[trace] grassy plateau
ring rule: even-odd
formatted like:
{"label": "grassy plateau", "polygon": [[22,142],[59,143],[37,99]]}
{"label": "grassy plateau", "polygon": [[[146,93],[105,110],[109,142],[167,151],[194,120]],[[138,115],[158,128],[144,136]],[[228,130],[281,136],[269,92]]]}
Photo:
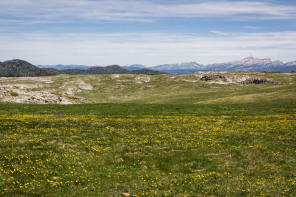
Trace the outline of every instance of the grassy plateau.
{"label": "grassy plateau", "polygon": [[[278,82],[265,84],[227,83],[223,80],[203,81],[195,75],[173,76],[168,75],[158,76],[140,76],[137,83],[131,83],[137,76],[122,75],[114,77],[113,75],[100,76],[99,80],[94,76],[80,76],[79,81],[83,77],[84,82],[94,87],[76,92],[74,96],[82,97],[92,102],[85,104],[59,105],[0,103],[0,196],[172,196],[296,196],[296,75],[292,73],[273,73],[227,72],[224,76],[259,76]],[[55,76],[55,83],[66,84],[61,79],[67,77],[74,81],[78,76]],[[16,79],[0,79],[1,85],[17,84]]]}

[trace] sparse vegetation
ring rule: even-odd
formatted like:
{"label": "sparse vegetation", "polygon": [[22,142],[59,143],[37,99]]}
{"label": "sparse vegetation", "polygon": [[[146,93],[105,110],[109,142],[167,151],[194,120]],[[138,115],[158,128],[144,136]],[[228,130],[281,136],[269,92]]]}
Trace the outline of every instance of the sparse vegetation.
{"label": "sparse vegetation", "polygon": [[18,93],[14,92],[10,92],[10,95],[13,96],[18,96]]}
{"label": "sparse vegetation", "polygon": [[[267,102],[276,102],[279,100],[293,100],[296,90],[295,85],[296,77],[295,73],[267,73],[245,72],[201,72],[188,75],[132,75],[128,74],[122,75],[62,75],[46,77],[22,78],[0,78],[0,87],[4,88],[0,93],[0,97],[4,102],[45,103],[50,100],[59,104],[80,103],[157,103],[175,104],[179,103],[186,104],[218,104],[226,103],[230,104],[235,103],[239,104],[244,103],[256,103],[258,99]],[[18,87],[18,97],[10,97],[5,93],[14,91]],[[36,98],[29,100],[32,96]]]}

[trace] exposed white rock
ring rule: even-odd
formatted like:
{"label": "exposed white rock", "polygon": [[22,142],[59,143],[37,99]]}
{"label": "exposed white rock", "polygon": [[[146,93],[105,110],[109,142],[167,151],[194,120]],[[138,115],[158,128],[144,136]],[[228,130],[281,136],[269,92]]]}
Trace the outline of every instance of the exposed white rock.
{"label": "exposed white rock", "polygon": [[136,83],[140,84],[144,83],[148,83],[150,81],[150,77],[148,76],[142,76],[140,77],[136,77],[135,82],[136,80]]}
{"label": "exposed white rock", "polygon": [[92,87],[90,84],[88,84],[81,80],[79,80],[78,79],[77,84],[80,89],[87,90],[92,90],[93,89],[93,85]]}
{"label": "exposed white rock", "polygon": [[[30,91],[22,89],[16,89],[14,85],[10,86],[5,86],[5,90],[0,92],[0,97],[2,102],[26,103],[47,104],[54,104],[52,103],[61,104],[71,104],[71,103],[67,98],[56,95],[48,91]],[[0,85],[0,89],[4,88],[2,87],[4,86]]]}

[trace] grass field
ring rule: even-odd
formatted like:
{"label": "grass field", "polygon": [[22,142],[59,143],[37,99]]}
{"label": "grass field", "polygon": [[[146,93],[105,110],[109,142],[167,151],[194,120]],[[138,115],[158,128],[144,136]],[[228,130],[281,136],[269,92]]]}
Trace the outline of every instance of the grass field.
{"label": "grass field", "polygon": [[[156,99],[146,103],[143,96],[139,102],[112,103],[67,105],[49,105],[0,103],[0,196],[129,196],[189,196],[296,196],[296,137],[295,78],[287,79],[280,75],[273,78],[286,83],[282,85],[264,84],[256,85],[252,84],[238,85],[203,84],[211,91],[194,93],[189,96],[189,91],[181,97],[171,97],[167,94],[163,94],[163,98],[171,98],[168,103]],[[185,87],[186,83],[173,85]],[[212,90],[218,91],[215,95]],[[191,102],[199,100],[203,102]]]}

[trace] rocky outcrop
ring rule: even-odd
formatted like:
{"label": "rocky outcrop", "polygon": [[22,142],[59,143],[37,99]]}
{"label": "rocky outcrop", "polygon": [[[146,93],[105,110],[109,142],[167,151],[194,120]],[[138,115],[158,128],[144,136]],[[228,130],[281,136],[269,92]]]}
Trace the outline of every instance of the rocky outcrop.
{"label": "rocky outcrop", "polygon": [[248,78],[250,79],[245,79],[247,80],[243,81],[243,83],[258,84],[268,84],[266,83],[275,84],[279,84],[281,83],[272,80],[261,78]]}
{"label": "rocky outcrop", "polygon": [[3,102],[23,103],[40,104],[71,104],[71,103],[68,98],[54,94],[49,91],[36,91],[32,89],[37,86],[27,86],[23,84],[16,84],[14,85],[0,85],[0,89],[1,91],[0,96],[0,100]]}
{"label": "rocky outcrop", "polygon": [[214,80],[221,79],[226,79],[226,77],[222,75],[217,74],[219,75],[206,75],[202,76],[201,80],[206,81]]}
{"label": "rocky outcrop", "polygon": [[66,82],[57,90],[54,85],[64,76],[57,77],[19,77],[13,78],[9,77],[5,78],[5,77],[0,78],[0,102],[24,103],[33,104],[62,104],[85,103],[91,102],[81,97],[74,95],[78,92],[91,90],[94,88],[81,79],[74,81]]}
{"label": "rocky outcrop", "polygon": [[140,84],[144,83],[148,83],[150,81],[150,77],[146,76],[142,76],[144,77],[136,77],[135,82],[136,80],[136,83]]}
{"label": "rocky outcrop", "polygon": [[225,72],[209,71],[207,72],[203,72],[195,73],[193,76],[200,79],[200,80],[205,81],[209,83],[225,84],[229,84],[234,83],[238,84],[242,83],[247,84],[280,84],[279,82],[268,79],[262,78],[254,78],[250,76],[246,75],[236,75],[222,74]]}

